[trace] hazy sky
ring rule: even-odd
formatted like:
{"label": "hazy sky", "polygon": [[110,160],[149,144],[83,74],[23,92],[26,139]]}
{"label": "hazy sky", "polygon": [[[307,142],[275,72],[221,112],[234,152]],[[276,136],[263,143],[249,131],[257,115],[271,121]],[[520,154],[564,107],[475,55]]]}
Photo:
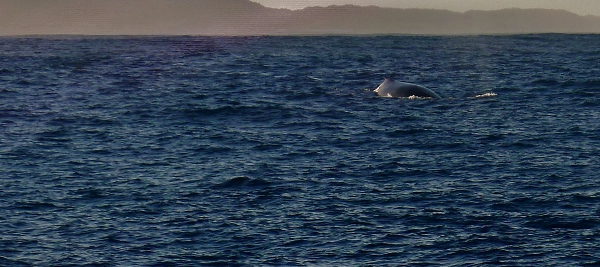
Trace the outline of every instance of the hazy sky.
{"label": "hazy sky", "polygon": [[478,10],[490,10],[517,7],[520,8],[533,8],[564,9],[582,15],[595,15],[600,16],[600,0],[251,0],[257,2],[269,7],[294,9],[298,9],[310,6],[321,6],[351,4],[360,5],[375,5],[385,7],[410,8],[424,8],[445,9],[462,12],[473,9]]}

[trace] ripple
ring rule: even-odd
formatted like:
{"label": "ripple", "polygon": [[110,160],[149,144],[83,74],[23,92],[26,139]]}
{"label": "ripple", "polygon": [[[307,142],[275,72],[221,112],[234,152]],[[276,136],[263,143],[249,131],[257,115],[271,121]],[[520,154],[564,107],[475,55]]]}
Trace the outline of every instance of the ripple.
{"label": "ripple", "polygon": [[[536,35],[532,36],[490,36],[246,37],[71,37],[1,38],[6,59],[0,61],[0,166],[3,182],[0,222],[0,265],[122,265],[320,266],[430,266],[521,265],[592,266],[599,261],[596,247],[600,223],[596,215],[599,142],[597,100],[595,91],[598,38],[591,36]],[[442,101],[416,101],[375,97],[371,92],[389,72],[397,72],[401,79],[430,86],[448,97]]]}

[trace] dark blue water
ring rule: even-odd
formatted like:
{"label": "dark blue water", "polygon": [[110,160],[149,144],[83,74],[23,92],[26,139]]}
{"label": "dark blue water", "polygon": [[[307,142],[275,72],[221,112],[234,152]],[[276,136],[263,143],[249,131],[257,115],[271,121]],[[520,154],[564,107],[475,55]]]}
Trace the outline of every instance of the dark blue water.
{"label": "dark blue water", "polygon": [[[600,35],[524,35],[449,37],[417,36],[361,37],[81,37],[0,38],[0,266],[600,266]],[[372,92],[386,76],[423,85],[443,96],[443,100],[382,98]]]}

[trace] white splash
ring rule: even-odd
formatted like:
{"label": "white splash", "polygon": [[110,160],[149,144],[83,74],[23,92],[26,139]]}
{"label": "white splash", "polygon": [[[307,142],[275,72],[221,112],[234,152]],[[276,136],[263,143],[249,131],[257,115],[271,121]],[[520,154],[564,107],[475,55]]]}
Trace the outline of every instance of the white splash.
{"label": "white splash", "polygon": [[475,98],[482,98],[493,97],[497,96],[497,94],[493,92],[489,92],[484,94],[478,95],[476,95]]}
{"label": "white splash", "polygon": [[406,97],[411,100],[420,99],[430,99],[433,97],[422,97],[414,95],[410,95],[412,96]]}
{"label": "white splash", "polygon": [[[404,97],[397,97],[400,99],[416,100],[421,99],[432,99],[432,97],[422,97],[414,95],[410,95],[412,96]],[[383,95],[380,97],[393,98],[397,98],[392,95],[388,93],[387,95]]]}

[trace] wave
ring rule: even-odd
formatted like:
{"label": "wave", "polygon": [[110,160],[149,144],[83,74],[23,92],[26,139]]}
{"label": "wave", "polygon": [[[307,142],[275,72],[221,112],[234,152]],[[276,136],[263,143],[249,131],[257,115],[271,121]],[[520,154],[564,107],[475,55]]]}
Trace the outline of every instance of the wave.
{"label": "wave", "polygon": [[535,228],[551,230],[554,229],[562,229],[579,230],[594,229],[600,226],[600,220],[596,219],[591,219],[587,218],[570,220],[566,220],[560,216],[545,215],[543,216],[537,216],[540,218],[533,218],[524,224],[525,226]]}
{"label": "wave", "polygon": [[240,177],[235,177],[227,179],[215,185],[215,187],[220,188],[230,188],[251,187],[262,187],[267,186],[271,184],[270,182],[262,179],[254,179],[249,177],[243,176],[238,176]]}

